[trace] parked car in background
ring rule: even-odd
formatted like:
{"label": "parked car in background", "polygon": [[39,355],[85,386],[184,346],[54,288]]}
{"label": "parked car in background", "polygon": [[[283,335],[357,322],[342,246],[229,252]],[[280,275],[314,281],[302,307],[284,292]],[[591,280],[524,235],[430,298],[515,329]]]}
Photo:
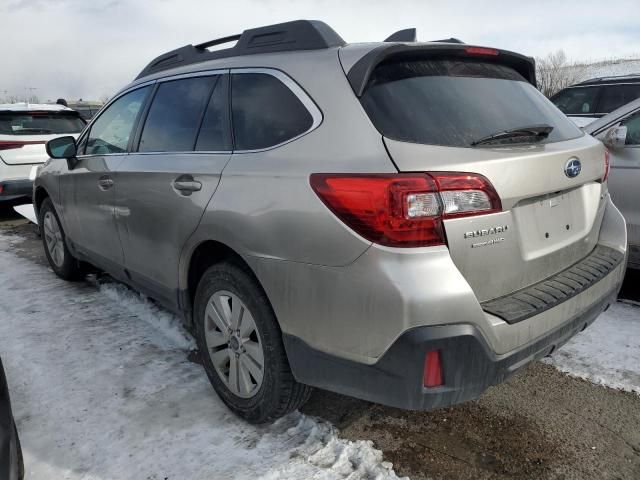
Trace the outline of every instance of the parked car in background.
{"label": "parked car in background", "polygon": [[634,75],[614,76],[591,79],[566,88],[554,95],[551,100],[559,109],[573,120],[580,127],[587,125],[597,119],[640,97],[640,74]]}
{"label": "parked car in background", "polygon": [[32,195],[32,186],[36,166],[43,163],[48,159],[45,147],[46,141],[61,135],[77,135],[87,123],[74,111],[61,105],[16,103],[14,104],[0,104],[0,204],[25,200],[30,202]]}
{"label": "parked car in background", "polygon": [[[46,144],[52,160],[39,169],[33,195],[46,255],[53,271],[65,280],[82,276],[82,261],[92,263],[182,315],[195,332],[204,367],[216,392],[235,413],[252,422],[267,422],[302,405],[312,386],[407,409],[431,409],[472,399],[528,363],[549,354],[591,323],[616,298],[625,270],[627,242],[624,220],[607,193],[605,147],[573,124],[536,89],[534,60],[513,52],[469,45],[456,40],[418,43],[403,30],[385,42],[347,45],[326,23],[297,21],[244,31],[239,35],[175,50],[156,58],[103,108],[77,140],[66,136]],[[237,40],[235,47],[210,52],[207,47]]]}
{"label": "parked car in background", "polygon": [[640,269],[640,98],[620,108],[585,127],[585,131],[600,139],[609,148],[611,170],[608,182],[611,195],[613,200],[624,216],[627,222],[629,245],[629,266],[636,269]]}
{"label": "parked car in background", "polygon": [[81,99],[77,101],[68,101],[67,104],[68,107],[78,112],[82,118],[88,121],[101,109],[104,103],[99,101],[85,101]]}
{"label": "parked car in background", "polygon": [[21,448],[17,430],[13,416],[12,411],[8,386],[5,373],[0,359],[0,479],[13,480],[22,480],[24,476],[24,468]]}

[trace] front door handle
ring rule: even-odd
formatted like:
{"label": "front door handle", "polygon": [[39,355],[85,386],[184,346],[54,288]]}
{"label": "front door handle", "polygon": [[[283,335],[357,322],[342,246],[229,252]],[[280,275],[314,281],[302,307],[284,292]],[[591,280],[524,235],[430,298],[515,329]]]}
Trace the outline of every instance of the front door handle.
{"label": "front door handle", "polygon": [[113,179],[108,175],[104,175],[99,178],[98,183],[99,188],[104,191],[104,190],[108,190],[109,188],[113,187],[114,183]]}
{"label": "front door handle", "polygon": [[202,183],[195,180],[193,178],[191,175],[182,175],[175,180],[172,185],[175,190],[179,191],[182,195],[187,196],[191,195],[193,192],[200,191],[202,187]]}

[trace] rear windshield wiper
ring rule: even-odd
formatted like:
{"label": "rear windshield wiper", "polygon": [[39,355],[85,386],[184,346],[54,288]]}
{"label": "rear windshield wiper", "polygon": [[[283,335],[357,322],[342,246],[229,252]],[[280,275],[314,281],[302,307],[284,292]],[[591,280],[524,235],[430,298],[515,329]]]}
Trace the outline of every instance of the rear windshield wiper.
{"label": "rear windshield wiper", "polygon": [[532,139],[532,141],[538,141],[547,138],[554,127],[547,124],[538,124],[529,126],[516,128],[507,130],[486,136],[472,142],[470,146],[476,146],[484,144],[496,142],[497,143],[522,143],[517,141],[528,137]]}

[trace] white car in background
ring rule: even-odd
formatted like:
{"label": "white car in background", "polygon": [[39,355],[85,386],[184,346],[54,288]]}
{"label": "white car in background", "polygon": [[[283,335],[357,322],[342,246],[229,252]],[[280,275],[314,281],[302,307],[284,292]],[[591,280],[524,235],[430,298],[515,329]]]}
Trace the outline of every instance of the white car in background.
{"label": "white car in background", "polygon": [[27,203],[31,203],[32,191],[32,185],[37,166],[43,163],[49,158],[45,149],[46,142],[57,137],[67,135],[77,135],[84,127],[86,123],[76,111],[61,105],[16,103],[14,104],[0,104],[0,204],[19,203],[23,200]]}

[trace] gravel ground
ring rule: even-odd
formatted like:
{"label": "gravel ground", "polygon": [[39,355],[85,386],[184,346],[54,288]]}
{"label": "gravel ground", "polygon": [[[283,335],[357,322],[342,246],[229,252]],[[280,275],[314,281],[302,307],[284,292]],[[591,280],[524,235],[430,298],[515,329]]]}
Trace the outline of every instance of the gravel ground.
{"label": "gravel ground", "polygon": [[[389,408],[317,390],[302,411],[329,421],[339,428],[341,437],[352,440],[372,440],[376,448],[383,450],[385,459],[393,463],[396,474],[410,476],[413,480],[428,479],[524,479],[640,479],[640,396],[607,388],[565,375],[550,365],[535,363],[503,384],[492,388],[480,400],[431,412],[412,412]],[[26,238],[19,254],[37,263],[45,263],[41,245],[34,228],[10,213],[0,213],[0,229],[17,233]],[[630,273],[621,294],[632,302],[640,299],[637,273]]]}

